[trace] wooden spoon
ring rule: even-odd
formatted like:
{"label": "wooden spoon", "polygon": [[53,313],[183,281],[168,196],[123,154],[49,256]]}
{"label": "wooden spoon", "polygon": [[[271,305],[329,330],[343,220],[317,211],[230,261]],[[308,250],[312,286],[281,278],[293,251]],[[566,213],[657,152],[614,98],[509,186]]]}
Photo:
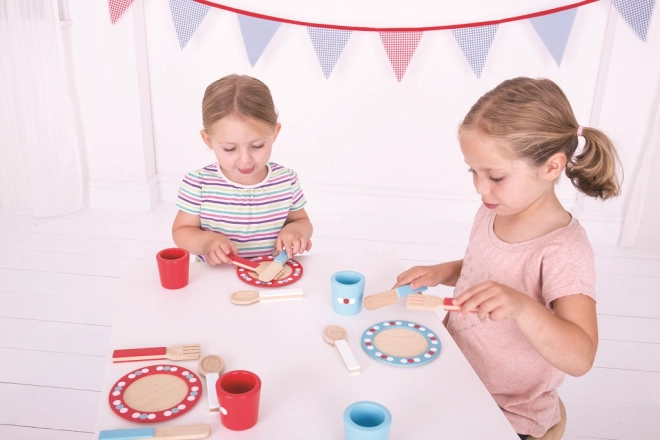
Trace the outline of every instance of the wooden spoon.
{"label": "wooden spoon", "polygon": [[277,290],[261,291],[240,291],[232,293],[229,300],[234,304],[241,305],[247,305],[252,304],[261,300],[294,298],[300,298],[304,295],[302,289],[275,289]]}
{"label": "wooden spoon", "polygon": [[208,355],[199,360],[198,366],[198,370],[200,374],[206,378],[206,384],[209,406],[209,411],[212,413],[219,412],[220,407],[215,390],[217,390],[215,386],[218,379],[224,370],[225,365],[222,358],[216,355]]}
{"label": "wooden spoon", "polygon": [[335,325],[331,325],[324,328],[323,333],[323,339],[330,344],[336,347],[350,375],[360,373],[360,366],[347,343],[347,332],[341,327]]}

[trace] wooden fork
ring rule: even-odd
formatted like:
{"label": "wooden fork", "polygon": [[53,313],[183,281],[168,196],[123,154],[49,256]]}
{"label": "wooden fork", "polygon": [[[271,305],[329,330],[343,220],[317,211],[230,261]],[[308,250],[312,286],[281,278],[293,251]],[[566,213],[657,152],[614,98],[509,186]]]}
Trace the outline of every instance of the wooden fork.
{"label": "wooden fork", "polygon": [[447,311],[458,311],[461,307],[452,303],[453,298],[442,298],[434,295],[415,294],[407,296],[406,309],[411,310],[433,311],[441,308]]}
{"label": "wooden fork", "polygon": [[124,349],[114,350],[112,358],[114,363],[121,362],[126,362],[142,360],[146,360],[167,359],[176,361],[200,359],[200,344],[188,344],[186,345],[177,345],[169,347],[138,348],[134,349]]}

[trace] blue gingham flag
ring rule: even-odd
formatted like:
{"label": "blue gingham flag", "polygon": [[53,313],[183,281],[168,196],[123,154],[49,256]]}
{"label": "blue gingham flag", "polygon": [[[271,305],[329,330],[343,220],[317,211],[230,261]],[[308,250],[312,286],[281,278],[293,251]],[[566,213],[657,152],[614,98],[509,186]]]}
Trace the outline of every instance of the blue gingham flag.
{"label": "blue gingham flag", "polygon": [[577,7],[556,13],[532,18],[529,19],[544,44],[551,54],[559,67],[560,67],[568,40],[577,12]]}
{"label": "blue gingham flag", "polygon": [[451,30],[453,35],[470,66],[475,75],[480,79],[485,63],[486,59],[497,30],[498,25],[487,25],[485,26],[464,28]]}
{"label": "blue gingham flag", "polygon": [[192,0],[169,0],[170,9],[181,50],[185,47],[196,30],[205,17],[210,7],[196,2]]}
{"label": "blue gingham flag", "polygon": [[328,79],[332,72],[351,34],[351,31],[320,28],[311,27],[307,27],[308,32],[322,69],[324,76]]}
{"label": "blue gingham flag", "polygon": [[248,58],[253,68],[279,27],[281,23],[279,22],[261,19],[239,14],[238,18]]}
{"label": "blue gingham flag", "polygon": [[654,6],[654,0],[612,0],[612,3],[621,15],[639,37],[644,41],[646,41],[647,33]]}

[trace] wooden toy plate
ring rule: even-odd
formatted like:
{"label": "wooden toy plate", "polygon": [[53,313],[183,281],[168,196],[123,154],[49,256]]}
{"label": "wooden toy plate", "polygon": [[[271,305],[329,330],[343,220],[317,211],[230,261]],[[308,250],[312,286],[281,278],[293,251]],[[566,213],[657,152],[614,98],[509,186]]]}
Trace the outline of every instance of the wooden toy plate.
{"label": "wooden toy plate", "polygon": [[419,366],[432,361],[438,357],[441,347],[440,340],[434,332],[422,325],[407,321],[393,320],[379,322],[366,329],[362,336],[361,344],[366,353],[371,357],[383,363],[394,366],[407,367]]}
{"label": "wooden toy plate", "polygon": [[[243,281],[248,284],[262,288],[273,287],[281,287],[292,284],[299,280],[303,273],[303,268],[301,264],[295,260],[291,259],[284,264],[283,274],[268,282],[263,282],[258,279],[257,273],[247,269],[239,267],[237,269],[237,276]],[[273,260],[274,256],[266,256],[264,257],[260,257],[248,258],[249,260],[257,262],[261,265],[267,265]]]}
{"label": "wooden toy plate", "polygon": [[109,395],[109,404],[114,413],[126,420],[141,423],[151,423],[169,420],[177,417],[189,411],[198,401],[202,393],[202,386],[198,376],[190,370],[174,365],[151,365],[146,367],[133,370],[114,383]]}

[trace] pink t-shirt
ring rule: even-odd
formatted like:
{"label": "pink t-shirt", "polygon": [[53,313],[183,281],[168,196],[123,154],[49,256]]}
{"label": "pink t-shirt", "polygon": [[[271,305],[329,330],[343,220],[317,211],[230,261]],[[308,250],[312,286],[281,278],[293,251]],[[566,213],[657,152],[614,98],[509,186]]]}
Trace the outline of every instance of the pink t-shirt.
{"label": "pink t-shirt", "polygon": [[[497,237],[493,229],[495,213],[482,206],[477,213],[454,295],[458,295],[467,289],[484,281],[491,280],[525,293],[552,311],[551,302],[560,297],[575,294],[585,294],[595,300],[595,267],[593,253],[585,231],[574,217],[567,226],[530,241],[512,244],[504,242]],[[513,320],[481,321],[474,313],[464,318],[455,313],[450,313],[447,327],[449,332],[517,432],[539,437],[560,420],[557,389],[566,375],[550,364],[539,354],[522,334]]]}

